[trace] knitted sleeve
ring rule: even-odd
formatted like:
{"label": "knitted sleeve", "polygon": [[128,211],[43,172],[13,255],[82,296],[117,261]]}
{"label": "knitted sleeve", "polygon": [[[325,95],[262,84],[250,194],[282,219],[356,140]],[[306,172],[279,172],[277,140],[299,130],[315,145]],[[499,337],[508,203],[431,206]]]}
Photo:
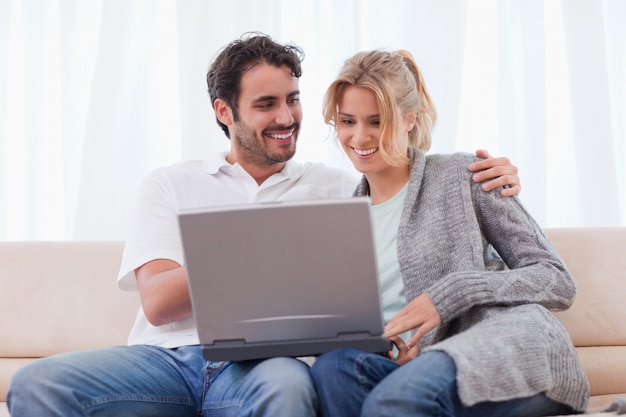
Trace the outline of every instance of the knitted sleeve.
{"label": "knitted sleeve", "polygon": [[[479,305],[508,306],[532,303],[537,303],[551,310],[565,310],[572,304],[575,296],[575,284],[566,267],[538,225],[516,197],[502,197],[497,189],[487,193],[482,191],[479,184],[471,184],[469,187],[472,204],[465,204],[467,218],[475,216],[484,239],[494,247],[508,267],[502,270],[470,270],[453,272],[439,279],[426,290],[444,321],[457,317],[471,308]],[[459,167],[459,177],[462,187],[468,187],[466,163],[464,160]]]}

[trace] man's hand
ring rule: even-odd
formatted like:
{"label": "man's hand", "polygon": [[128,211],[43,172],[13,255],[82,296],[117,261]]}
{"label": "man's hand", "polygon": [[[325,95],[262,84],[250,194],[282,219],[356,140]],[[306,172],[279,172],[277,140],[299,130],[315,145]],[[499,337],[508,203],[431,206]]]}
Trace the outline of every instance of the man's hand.
{"label": "man's hand", "polygon": [[505,157],[492,158],[487,150],[477,150],[475,154],[484,160],[469,164],[469,170],[475,173],[472,178],[476,183],[484,182],[481,187],[485,192],[500,187],[505,187],[499,192],[504,196],[514,196],[520,194],[521,190],[521,186],[519,178],[517,174],[518,170],[516,166],[512,165],[509,159]]}

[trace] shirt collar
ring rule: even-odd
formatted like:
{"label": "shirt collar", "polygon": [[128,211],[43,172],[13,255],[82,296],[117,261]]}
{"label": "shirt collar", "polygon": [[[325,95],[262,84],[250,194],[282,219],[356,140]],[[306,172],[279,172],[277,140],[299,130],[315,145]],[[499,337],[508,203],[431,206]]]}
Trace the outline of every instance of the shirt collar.
{"label": "shirt collar", "polygon": [[[213,175],[214,174],[221,170],[227,173],[235,169],[243,170],[239,164],[231,165],[226,159],[228,152],[220,152],[214,154],[205,160],[203,164],[204,170]],[[286,162],[284,169],[274,175],[270,178],[283,179],[287,179],[298,175],[303,166],[301,163],[297,162],[292,159]]]}
{"label": "shirt collar", "polygon": [[215,153],[211,155],[208,159],[204,160],[203,165],[204,170],[211,174],[216,174],[219,170],[223,168],[228,169],[232,168],[232,165],[226,161],[227,152],[218,152],[220,153]]}

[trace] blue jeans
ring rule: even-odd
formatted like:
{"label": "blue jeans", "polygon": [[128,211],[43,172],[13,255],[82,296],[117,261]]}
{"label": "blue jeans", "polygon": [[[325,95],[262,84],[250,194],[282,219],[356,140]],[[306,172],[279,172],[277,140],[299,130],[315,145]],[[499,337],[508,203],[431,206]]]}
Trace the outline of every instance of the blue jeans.
{"label": "blue jeans", "polygon": [[352,350],[338,350],[323,355],[313,364],[311,372],[318,394],[322,416],[362,417],[405,416],[417,417],[428,416],[483,417],[487,416],[526,417],[542,416],[573,413],[570,407],[557,403],[542,394],[531,397],[499,402],[484,402],[468,407],[463,406],[457,394],[455,362],[447,354],[439,351],[425,352],[413,360],[401,366],[381,355]]}
{"label": "blue jeans", "polygon": [[12,417],[134,416],[275,416],[282,415],[315,417],[317,400],[308,366],[294,358],[274,358],[263,361],[229,362],[207,362],[203,359],[200,346],[190,346],[173,349],[166,349],[153,346],[124,346],[63,354],[39,360],[19,370],[12,379],[7,401]]}

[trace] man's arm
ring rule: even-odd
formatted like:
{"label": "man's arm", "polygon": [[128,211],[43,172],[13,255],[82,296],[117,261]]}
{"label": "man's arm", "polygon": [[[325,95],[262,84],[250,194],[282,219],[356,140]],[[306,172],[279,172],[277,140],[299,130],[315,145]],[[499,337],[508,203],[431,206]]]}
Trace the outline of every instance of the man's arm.
{"label": "man's arm", "polygon": [[521,190],[521,185],[518,175],[518,170],[516,166],[511,164],[510,160],[505,157],[494,158],[490,156],[489,152],[485,150],[477,150],[475,155],[484,159],[469,165],[469,170],[476,173],[472,177],[476,183],[484,182],[481,187],[485,192],[500,187],[505,187],[500,191],[503,196],[514,196],[520,194]]}
{"label": "man's arm", "polygon": [[141,266],[135,270],[136,279],[145,316],[152,325],[159,326],[192,316],[191,302],[189,296],[188,287],[185,268],[174,261],[165,259],[156,259]]}

